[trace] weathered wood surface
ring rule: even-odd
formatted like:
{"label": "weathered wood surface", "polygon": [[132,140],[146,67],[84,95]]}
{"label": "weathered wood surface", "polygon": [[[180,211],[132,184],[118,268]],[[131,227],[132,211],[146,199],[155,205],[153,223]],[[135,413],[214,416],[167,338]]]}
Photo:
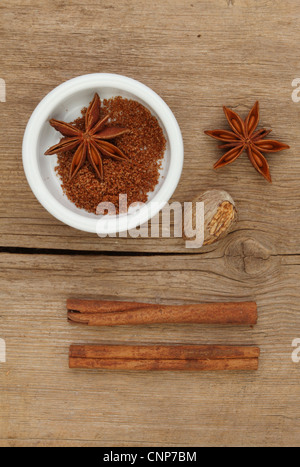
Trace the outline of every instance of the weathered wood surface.
{"label": "weathered wood surface", "polygon": [[[236,201],[240,212],[239,230],[260,231],[262,236],[275,235],[276,244],[285,253],[299,253],[298,235],[300,204],[298,189],[300,170],[299,112],[300,106],[292,101],[292,80],[300,75],[297,51],[299,40],[299,10],[297,1],[215,0],[190,1],[174,0],[137,1],[101,2],[45,0],[2,0],[0,7],[0,74],[7,84],[7,103],[0,103],[0,194],[0,233],[2,246],[87,250],[139,251],[186,251],[181,240],[155,239],[100,239],[96,236],[78,232],[58,222],[41,207],[29,189],[23,173],[21,159],[21,146],[24,129],[31,113],[42,98],[57,85],[75,76],[95,72],[115,72],[138,79],[155,90],[171,107],[181,127],[185,143],[185,161],[183,175],[173,199],[181,202],[189,201],[201,191],[210,188],[220,188],[228,190]],[[226,124],[222,109],[224,103],[245,115],[257,99],[262,103],[262,125],[273,127],[274,136],[290,144],[292,149],[283,153],[268,156],[274,182],[272,187],[256,173],[245,155],[234,165],[216,172],[211,168],[220,155],[216,143],[203,134],[204,129],[213,129]]]}
{"label": "weathered wood surface", "polygon": [[[283,258],[280,269],[275,258],[272,266],[277,271],[272,274],[254,276],[228,268],[228,274],[224,276],[226,257],[218,259],[185,255],[170,257],[164,255],[149,258],[124,256],[114,258],[103,256],[48,256],[2,254],[0,258],[1,284],[0,321],[1,335],[7,342],[7,363],[0,367],[1,418],[0,427],[0,444],[19,445],[80,444],[104,446],[186,446],[299,445],[300,415],[299,365],[292,362],[292,342],[300,328],[299,302],[300,292],[293,287],[300,272],[299,262],[289,257]],[[259,346],[262,352],[259,372],[205,373],[146,373],[68,370],[68,347],[74,343],[111,343],[170,343],[245,345]],[[65,298],[74,295],[80,297],[130,299],[134,297],[140,301],[171,303],[186,303],[216,300],[257,300],[260,314],[259,324],[253,328],[189,325],[124,326],[113,328],[89,328],[68,324],[66,318]]]}
{"label": "weathered wood surface", "polygon": [[[300,446],[300,418],[299,365],[292,362],[292,340],[300,338],[299,289],[300,166],[299,105],[292,101],[292,80],[300,76],[298,54],[300,13],[297,0],[190,0],[118,1],[2,0],[0,6],[0,78],[7,82],[7,102],[0,102],[0,255],[0,337],[7,342],[7,363],[0,363],[0,446],[86,446],[270,446]],[[238,204],[239,220],[234,232],[221,242],[200,251],[186,250],[181,239],[103,239],[73,230],[52,218],[36,201],[28,186],[22,169],[21,148],[25,126],[36,105],[54,87],[72,77],[92,72],[114,72],[136,78],[152,88],[169,104],[180,124],[185,142],[185,163],[182,178],[172,200],[189,201],[202,190],[217,188],[228,190]],[[95,371],[69,371],[68,366],[68,346],[73,343],[169,343],[259,345],[263,351],[258,373],[204,374],[172,373],[156,374]],[[202,326],[152,326],[91,329],[69,325],[66,320],[65,300],[71,296],[160,302],[165,304],[210,301],[258,300],[260,318],[257,327],[240,329]],[[220,154],[216,143],[203,134],[203,130],[224,127],[223,103],[245,115],[257,98],[261,101],[261,124],[273,128],[274,137],[291,144],[291,151],[268,156],[274,185],[269,184],[255,172],[245,156],[230,167],[214,172],[212,166]],[[45,255],[33,249],[62,250],[59,255]]]}

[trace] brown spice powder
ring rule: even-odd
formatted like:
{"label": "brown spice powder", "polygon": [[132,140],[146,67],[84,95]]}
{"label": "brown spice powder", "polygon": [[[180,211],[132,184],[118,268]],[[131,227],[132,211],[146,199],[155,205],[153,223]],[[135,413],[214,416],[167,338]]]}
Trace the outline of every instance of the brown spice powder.
{"label": "brown spice powder", "polygon": [[[91,213],[95,213],[100,202],[112,202],[119,212],[119,194],[127,194],[129,207],[133,202],[147,202],[148,193],[153,191],[159,180],[159,173],[166,146],[166,139],[157,119],[140,103],[120,97],[116,97],[102,102],[101,111],[104,117],[109,113],[111,117],[106,126],[118,126],[127,128],[131,131],[111,141],[127,155],[129,161],[118,161],[103,156],[104,178],[102,182],[98,179],[88,160],[74,179],[70,181],[69,177],[72,158],[74,151],[58,154],[58,165],[55,169],[62,181],[62,187],[65,194],[78,208],[82,208]],[[84,116],[87,109],[83,109],[81,118],[72,123],[80,129],[84,129]]]}

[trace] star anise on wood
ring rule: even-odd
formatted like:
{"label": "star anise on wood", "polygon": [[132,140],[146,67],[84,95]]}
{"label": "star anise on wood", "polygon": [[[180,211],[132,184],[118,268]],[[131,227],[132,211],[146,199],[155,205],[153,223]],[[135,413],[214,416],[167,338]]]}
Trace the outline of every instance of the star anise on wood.
{"label": "star anise on wood", "polygon": [[82,131],[71,124],[53,119],[50,120],[50,124],[65,137],[60,142],[60,143],[50,148],[44,155],[52,155],[69,151],[76,149],[72,162],[70,172],[70,181],[74,178],[86,161],[88,159],[95,171],[99,179],[103,180],[103,166],[102,157],[104,156],[119,160],[128,160],[127,156],[117,147],[108,141],[128,132],[128,129],[117,127],[104,127],[111,115],[101,118],[101,103],[99,95],[96,93],[85,114],[85,129]]}
{"label": "star anise on wood", "polygon": [[249,158],[255,169],[267,180],[272,182],[268,163],[262,152],[269,153],[274,153],[282,150],[289,149],[289,145],[273,140],[265,140],[264,138],[271,133],[272,130],[263,129],[257,130],[259,119],[259,103],[257,101],[244,122],[239,115],[227,107],[224,107],[225,115],[233,132],[225,130],[206,131],[205,134],[225,143],[219,147],[228,150],[218,161],[214,166],[215,170],[235,161],[245,150]]}

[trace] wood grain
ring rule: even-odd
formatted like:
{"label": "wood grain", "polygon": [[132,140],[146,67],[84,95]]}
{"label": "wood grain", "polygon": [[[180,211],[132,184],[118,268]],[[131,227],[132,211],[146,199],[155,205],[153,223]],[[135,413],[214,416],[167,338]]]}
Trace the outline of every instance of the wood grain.
{"label": "wood grain", "polygon": [[[24,255],[2,254],[0,258],[0,278],[1,282],[0,323],[1,333],[7,344],[7,363],[0,366],[1,417],[0,422],[0,439],[11,445],[43,445],[150,446],[242,446],[247,445],[276,446],[299,445],[300,416],[299,365],[292,362],[292,341],[299,336],[300,322],[299,306],[300,294],[295,285],[300,273],[299,261],[295,257],[283,256],[276,273],[261,276],[245,272],[235,274],[224,266],[226,258],[212,258],[208,255],[167,255],[146,257],[121,256],[112,258],[105,255],[98,256]],[[68,351],[70,344],[93,344],[201,344],[257,346],[261,348],[260,366],[258,372],[236,372],[225,374],[176,372],[154,374],[96,370],[68,370]],[[181,325],[122,326],[111,328],[85,328],[69,325],[66,321],[65,300],[76,293],[84,297],[129,300],[133,296],[140,301],[174,304],[231,299],[257,300],[260,318],[257,326],[240,328],[219,326]]]}
{"label": "wood grain", "polygon": [[[0,365],[0,446],[300,446],[299,364],[292,362],[292,340],[300,337],[299,288],[300,166],[299,105],[292,101],[292,80],[300,76],[300,66],[297,52],[300,36],[300,16],[298,0],[190,0],[117,1],[2,0],[0,6],[0,78],[6,81],[6,101],[0,103],[0,336],[7,343],[7,362]],[[185,162],[182,178],[172,200],[189,201],[200,192],[211,188],[228,190],[236,202],[240,218],[234,232],[217,244],[198,251],[187,250],[182,239],[116,238],[102,239],[67,227],[50,216],[35,199],[29,188],[22,169],[22,140],[27,121],[39,101],[57,85],[76,76],[95,72],[110,72],[123,74],[141,81],[156,91],[172,109],[180,125],[185,143]],[[255,345],[263,349],[258,373],[202,374],[177,373],[157,374],[101,371],[73,371],[68,369],[68,349],[70,344],[173,344]],[[66,321],[65,302],[71,296],[112,300],[136,300],[149,303],[180,304],[219,301],[258,301],[259,321],[255,328],[229,328],[194,325],[159,325],[95,329],[70,326]],[[216,143],[204,135],[204,130],[225,126],[222,110],[224,103],[245,116],[256,100],[261,102],[261,125],[273,128],[274,138],[288,143],[292,150],[268,156],[273,180],[271,186],[257,174],[245,156],[231,166],[215,172],[211,167],[221,155]]]}
{"label": "wood grain", "polygon": [[[300,206],[298,183],[300,175],[300,143],[298,135],[299,105],[292,102],[292,80],[300,75],[299,63],[296,51],[299,43],[299,13],[297,0],[277,1],[235,0],[206,0],[186,2],[182,0],[156,0],[152,2],[128,0],[99,2],[50,0],[25,1],[19,0],[1,0],[0,43],[1,47],[0,74],[7,84],[7,101],[0,104],[0,168],[2,176],[0,182],[0,224],[1,246],[13,247],[103,251],[186,252],[181,239],[103,239],[77,231],[58,222],[41,207],[29,189],[23,173],[21,161],[21,146],[24,129],[32,111],[42,98],[57,85],[75,76],[93,72],[116,72],[138,79],[155,90],[171,107],[181,127],[185,144],[185,162],[182,177],[173,199],[180,202],[189,201],[201,191],[211,188],[224,189],[230,192],[237,204],[241,220],[236,229],[245,232],[259,231],[263,237],[273,237],[279,251],[286,254],[299,253],[298,233]],[[224,126],[226,122],[222,110],[224,103],[245,115],[257,99],[261,102],[261,124],[273,128],[274,137],[291,145],[291,151],[268,156],[274,183],[270,185],[258,175],[244,155],[237,163],[216,172],[211,167],[221,155],[216,143],[203,134],[204,130]]]}

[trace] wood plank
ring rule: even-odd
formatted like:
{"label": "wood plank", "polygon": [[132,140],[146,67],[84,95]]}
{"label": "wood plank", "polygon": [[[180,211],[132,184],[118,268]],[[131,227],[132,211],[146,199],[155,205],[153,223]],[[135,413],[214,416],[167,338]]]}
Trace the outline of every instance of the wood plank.
{"label": "wood plank", "polygon": [[[185,143],[185,163],[181,181],[173,199],[181,202],[189,201],[200,192],[209,188],[222,188],[228,190],[237,202],[240,218],[237,230],[251,233],[255,231],[266,237],[273,236],[278,249],[285,254],[299,253],[298,235],[300,208],[298,185],[300,170],[298,127],[299,119],[299,104],[291,102],[292,80],[298,77],[300,72],[296,51],[299,43],[299,12],[297,0],[266,0],[258,5],[256,0],[199,0],[187,3],[180,0],[160,0],[135,2],[122,0],[116,2],[46,1],[2,0],[0,20],[0,78],[5,79],[7,87],[7,103],[0,102],[0,246],[11,247],[104,251],[167,252],[186,252],[183,242],[177,239],[100,239],[96,236],[75,231],[52,218],[36,201],[28,186],[23,173],[21,161],[21,146],[24,129],[32,111],[42,98],[57,85],[75,76],[92,72],[112,72],[124,74],[140,80],[160,94],[171,107],[181,127]],[[202,131],[225,125],[221,106],[226,103],[244,116],[257,98],[262,102],[262,124],[273,128],[275,137],[291,144],[291,151],[269,157],[274,184],[270,186],[250,166],[246,156],[231,166],[214,173],[212,167],[220,153],[216,146]]]}
{"label": "wood plank", "polygon": [[[300,170],[298,127],[300,105],[292,102],[292,80],[300,76],[297,53],[300,15],[297,0],[199,0],[188,2],[172,0],[97,2],[51,0],[2,0],[0,7],[0,78],[6,81],[7,99],[0,104],[0,336],[7,344],[7,363],[0,363],[0,446],[245,446],[300,446],[299,364],[292,362],[292,342],[300,336],[299,291],[299,255],[300,199],[298,193]],[[201,191],[211,188],[227,189],[238,204],[239,221],[233,233],[217,244],[198,251],[187,250],[182,239],[102,239],[70,228],[52,218],[36,201],[27,184],[21,164],[21,147],[24,130],[31,113],[40,100],[57,85],[75,76],[94,72],[115,72],[138,79],[158,92],[173,110],[182,130],[185,143],[185,164],[181,180],[172,200],[189,201]],[[68,369],[68,351],[70,344],[211,344],[259,346],[262,351],[259,371],[246,373],[142,373],[72,370]],[[132,300],[168,304],[177,304],[216,301],[256,300],[259,308],[259,323],[254,328],[160,325],[107,328],[85,328],[67,323],[65,301],[70,297]],[[204,136],[203,130],[224,127],[223,103],[245,115],[257,98],[261,103],[261,124],[273,128],[273,137],[291,144],[290,152],[268,156],[274,185],[267,184],[251,167],[245,155],[231,167],[215,172],[211,169],[220,153],[215,142]],[[15,254],[13,250],[25,253],[27,248],[37,254]],[[43,254],[55,250],[59,255]]]}
{"label": "wood plank", "polygon": [[[156,446],[299,446],[300,421],[299,364],[292,362],[292,341],[299,336],[300,323],[298,282],[300,270],[299,261],[294,257],[271,258],[267,275],[264,271],[254,274],[252,269],[236,270],[236,264],[229,264],[226,256],[214,258],[210,255],[146,256],[73,256],[0,254],[1,299],[0,304],[0,337],[5,339],[7,346],[7,362],[0,365],[0,445]],[[68,351],[70,344],[88,344],[161,343],[247,345],[259,346],[262,350],[259,372],[210,373],[192,374],[184,372],[148,373],[68,370]],[[256,300],[259,308],[259,323],[253,328],[161,325],[108,328],[88,328],[67,324],[65,304],[67,297],[73,296],[99,298],[182,304],[201,301],[248,300]]]}

